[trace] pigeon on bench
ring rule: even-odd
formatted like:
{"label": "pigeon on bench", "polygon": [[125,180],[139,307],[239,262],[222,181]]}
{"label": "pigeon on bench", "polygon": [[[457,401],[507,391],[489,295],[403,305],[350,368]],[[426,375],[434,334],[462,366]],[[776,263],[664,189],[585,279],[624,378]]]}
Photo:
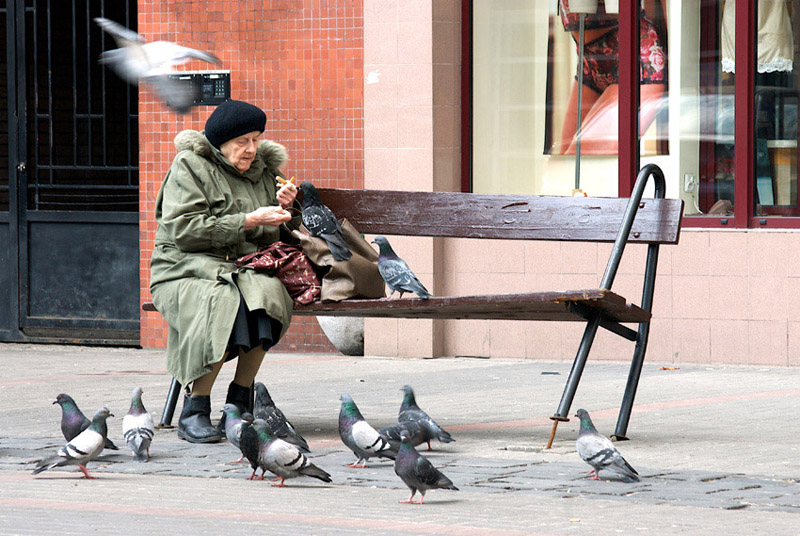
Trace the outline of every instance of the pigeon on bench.
{"label": "pigeon on bench", "polygon": [[599,470],[605,469],[619,476],[623,482],[636,482],[640,481],[637,471],[626,461],[608,438],[598,433],[591,420],[587,411],[583,409],[578,409],[575,416],[580,419],[580,429],[576,444],[578,454],[584,461],[592,467],[590,480],[599,480]]}
{"label": "pigeon on bench", "polygon": [[87,479],[95,479],[96,477],[91,476],[86,468],[86,464],[97,457],[103,450],[107,434],[107,426],[106,419],[112,415],[107,408],[101,408],[95,414],[89,426],[65,445],[59,449],[55,455],[38,462],[32,474],[35,475],[58,466],[77,465]]}
{"label": "pigeon on bench", "polygon": [[[61,393],[57,397],[53,404],[59,404],[62,411],[61,425],[61,430],[65,440],[69,442],[89,426],[91,422],[82,412],[78,407],[73,398],[67,394]],[[112,450],[120,450],[110,439],[106,438],[105,446],[104,448]]]}
{"label": "pigeon on bench", "polygon": [[455,441],[450,434],[439,425],[424,411],[417,405],[413,389],[409,385],[405,385],[402,389],[404,396],[398,415],[398,421],[400,424],[411,423],[418,425],[421,429],[421,434],[414,439],[419,443],[427,442],[429,451],[431,449],[430,441],[435,438],[444,443],[450,443]]}
{"label": "pigeon on bench", "polygon": [[341,441],[358,457],[357,463],[346,466],[356,468],[366,468],[368,459],[374,456],[395,459],[397,452],[386,438],[382,437],[364,418],[353,400],[348,394],[340,395],[341,404],[338,424]]}
{"label": "pigeon on bench", "polygon": [[428,299],[431,295],[410,268],[404,260],[397,256],[386,238],[382,236],[378,236],[371,242],[377,244],[379,247],[378,269],[381,276],[391,291],[388,299],[391,299],[395,292],[399,292],[399,297],[402,298],[403,294],[407,292],[414,292],[419,298]]}
{"label": "pigeon on bench", "polygon": [[[458,490],[451,480],[433,466],[429,460],[417,452],[412,445],[410,438],[404,429],[401,433],[401,441],[400,448],[395,461],[394,469],[396,473],[410,489],[412,495],[404,503],[412,503],[423,504],[425,494],[428,489],[437,489]],[[418,490],[421,495],[420,501],[416,502],[412,500]]]}
{"label": "pigeon on bench", "polygon": [[306,181],[299,185],[303,195],[302,200],[302,221],[312,237],[319,237],[325,240],[335,260],[341,261],[350,259],[352,255],[350,248],[342,234],[342,227],[330,208],[323,204],[313,183]]}
{"label": "pigeon on bench", "polygon": [[122,424],[123,434],[129,448],[131,449],[134,461],[141,462],[147,462],[149,458],[149,448],[154,436],[154,428],[152,416],[148,413],[143,404],[141,396],[143,392],[142,387],[137,387],[133,390],[131,404],[129,411],[123,418]]}

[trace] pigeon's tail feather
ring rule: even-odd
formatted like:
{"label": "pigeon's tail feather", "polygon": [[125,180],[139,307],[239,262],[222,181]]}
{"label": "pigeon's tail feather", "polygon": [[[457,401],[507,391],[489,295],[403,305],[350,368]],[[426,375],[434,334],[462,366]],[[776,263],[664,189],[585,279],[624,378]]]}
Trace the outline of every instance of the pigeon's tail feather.
{"label": "pigeon's tail feather", "polygon": [[433,296],[430,293],[418,279],[413,278],[409,285],[410,290],[416,294],[419,298],[423,299],[427,299]]}
{"label": "pigeon's tail feather", "polygon": [[149,462],[149,457],[147,453],[147,449],[145,448],[140,450],[133,450],[133,461],[140,462]]}
{"label": "pigeon's tail feather", "polygon": [[325,240],[334,258],[335,259],[340,261],[345,260],[349,260],[352,256],[349,246],[343,238],[338,234],[331,233],[333,234],[320,234],[320,237]]}
{"label": "pigeon's tail feather", "polygon": [[119,446],[118,448],[109,438],[106,438],[105,444],[104,447],[105,449],[114,450],[119,450]]}
{"label": "pigeon's tail feather", "polygon": [[53,457],[40,461],[37,466],[32,473],[34,475],[38,474],[42,472],[53,468],[60,465],[61,457]]}
{"label": "pigeon's tail feather", "polygon": [[456,439],[452,438],[451,434],[443,429],[440,429],[440,431],[437,437],[438,440],[443,443],[448,443],[456,441],[454,440]]}
{"label": "pigeon's tail feather", "polygon": [[331,475],[322,469],[310,463],[309,465],[301,469],[300,472],[302,475],[316,478],[328,483],[332,482]]}
{"label": "pigeon's tail feather", "polygon": [[625,482],[639,482],[640,480],[638,473],[626,460],[622,459],[621,463],[615,464],[613,466],[607,467],[619,476]]}

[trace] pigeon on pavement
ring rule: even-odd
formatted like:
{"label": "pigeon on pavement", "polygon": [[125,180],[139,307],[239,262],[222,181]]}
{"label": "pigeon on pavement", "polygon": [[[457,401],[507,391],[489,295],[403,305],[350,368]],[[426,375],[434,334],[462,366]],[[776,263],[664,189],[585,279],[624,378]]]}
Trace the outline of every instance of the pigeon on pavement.
{"label": "pigeon on pavement", "polygon": [[408,421],[404,423],[395,423],[380,429],[379,433],[390,442],[395,450],[399,448],[401,439],[401,432],[405,431],[406,434],[409,438],[412,445],[416,446],[425,442],[425,434],[420,424],[412,421]]}
{"label": "pigeon on pavement", "polygon": [[439,425],[424,411],[416,404],[414,392],[410,385],[405,385],[402,389],[404,393],[404,397],[398,415],[398,421],[400,424],[412,422],[418,424],[422,430],[422,440],[417,443],[427,442],[429,451],[431,449],[430,441],[435,438],[444,443],[449,443],[455,441],[450,434]]}
{"label": "pigeon on pavement", "polygon": [[347,394],[340,395],[341,404],[339,418],[339,434],[342,441],[358,458],[357,463],[346,466],[356,468],[366,468],[368,459],[374,456],[395,459],[397,451],[393,448],[389,441],[380,435],[378,431],[366,422],[352,398]]}
{"label": "pigeon on pavement", "polygon": [[101,64],[107,64],[122,78],[135,86],[140,80],[153,85],[168,106],[175,109],[177,113],[183,114],[189,111],[196,96],[193,87],[169,76],[179,73],[172,68],[193,58],[217,65],[222,63],[218,57],[207,52],[182,46],[175,43],[164,41],[156,41],[148,43],[137,33],[111,20],[102,17],[98,17],[93,20],[106,32],[112,36],[119,48],[102,52],[99,60]]}
{"label": "pigeon on pavement", "polygon": [[584,461],[592,467],[590,480],[599,480],[599,470],[605,469],[619,476],[623,482],[636,482],[640,481],[637,471],[626,461],[608,438],[599,434],[593,424],[587,411],[583,409],[578,409],[575,416],[580,419],[580,429],[576,444],[577,452]]}
{"label": "pigeon on pavement", "polygon": [[429,299],[431,295],[404,260],[397,256],[386,238],[382,236],[378,236],[371,242],[379,245],[379,251],[378,268],[381,276],[391,291],[388,299],[391,299],[395,292],[399,292],[399,297],[402,298],[403,294],[407,292],[412,292],[422,299]]}
{"label": "pigeon on pavement", "polygon": [[[237,450],[241,450],[240,443],[241,432],[244,422],[253,422],[253,416],[247,412],[241,414],[237,405],[233,403],[226,403],[221,410],[226,415],[225,426],[226,438]],[[235,460],[230,463],[241,463],[244,458],[244,454]]]}
{"label": "pigeon on pavement", "polygon": [[450,479],[432,465],[430,461],[415,450],[404,430],[401,434],[401,441],[400,448],[395,461],[394,469],[396,473],[410,489],[412,495],[403,503],[414,503],[413,498],[418,490],[422,497],[416,504],[423,504],[425,494],[428,489],[438,489],[459,490]]}
{"label": "pigeon on pavement", "polygon": [[259,452],[256,464],[264,470],[268,470],[278,476],[281,481],[275,487],[283,487],[285,479],[296,478],[302,476],[314,477],[325,482],[332,482],[330,474],[311,463],[305,455],[298,447],[279,438],[272,433],[268,424],[262,419],[255,419],[251,427],[258,434]]}
{"label": "pigeon on pavement", "polygon": [[295,445],[302,451],[306,453],[310,452],[309,446],[304,438],[300,435],[292,424],[275,404],[270,395],[265,385],[258,381],[255,385],[255,395],[253,417],[265,420],[275,436]]}
{"label": "pigeon on pavement", "polygon": [[80,433],[65,445],[59,449],[55,455],[40,461],[32,473],[35,475],[58,466],[77,465],[87,479],[95,479],[87,471],[86,464],[98,456],[104,447],[107,431],[106,419],[112,415],[107,408],[100,408],[95,414],[88,428]]}
{"label": "pigeon on pavement", "polygon": [[[70,441],[89,426],[91,422],[81,411],[71,396],[61,393],[57,397],[53,404],[59,404],[62,410],[61,429],[64,437],[66,441]],[[107,437],[104,448],[112,450],[119,450],[117,446]]]}
{"label": "pigeon on pavement", "polygon": [[129,411],[123,418],[122,425],[123,435],[132,453],[134,461],[141,462],[147,462],[149,458],[149,448],[154,436],[154,428],[152,416],[148,413],[143,404],[141,396],[143,392],[142,387],[136,387],[133,391],[131,401],[131,405]]}
{"label": "pigeon on pavement", "polygon": [[[258,456],[259,458],[260,445],[258,432],[252,426],[253,422],[244,420],[242,423],[240,431],[239,446],[243,456],[249,461],[253,472],[247,479],[252,480],[256,479],[256,473],[259,467]],[[258,479],[263,479],[264,473],[262,468],[262,476]]]}
{"label": "pigeon on pavement", "polygon": [[302,204],[302,221],[312,237],[319,237],[325,240],[335,260],[341,261],[350,259],[352,255],[350,248],[342,234],[342,227],[330,208],[323,204],[313,183],[306,181],[299,186],[303,193]]}

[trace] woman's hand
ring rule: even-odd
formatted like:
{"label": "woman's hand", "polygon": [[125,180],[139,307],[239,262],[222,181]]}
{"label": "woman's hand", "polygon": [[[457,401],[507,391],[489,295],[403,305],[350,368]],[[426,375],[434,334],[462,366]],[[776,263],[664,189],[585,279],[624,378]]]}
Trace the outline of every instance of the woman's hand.
{"label": "woman's hand", "polygon": [[245,214],[245,220],[244,229],[249,230],[261,225],[278,226],[291,220],[291,213],[278,206],[265,206],[258,208],[252,212]]}
{"label": "woman's hand", "polygon": [[278,191],[276,195],[281,207],[285,209],[288,209],[292,207],[296,197],[297,193],[297,188],[293,182],[285,182],[281,188]]}

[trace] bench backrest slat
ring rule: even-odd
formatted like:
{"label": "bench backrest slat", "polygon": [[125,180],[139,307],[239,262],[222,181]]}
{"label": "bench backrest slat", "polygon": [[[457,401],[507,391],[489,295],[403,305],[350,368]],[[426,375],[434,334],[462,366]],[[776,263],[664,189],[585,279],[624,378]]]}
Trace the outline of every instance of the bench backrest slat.
{"label": "bench backrest slat", "polygon": [[[599,198],[502,195],[436,192],[408,192],[381,190],[356,190],[319,188],[321,198],[339,218],[346,218],[363,233],[374,234],[472,238],[614,242],[628,203],[627,198]],[[645,199],[637,214],[629,239],[630,243],[677,244],[684,203],[678,199]]]}

